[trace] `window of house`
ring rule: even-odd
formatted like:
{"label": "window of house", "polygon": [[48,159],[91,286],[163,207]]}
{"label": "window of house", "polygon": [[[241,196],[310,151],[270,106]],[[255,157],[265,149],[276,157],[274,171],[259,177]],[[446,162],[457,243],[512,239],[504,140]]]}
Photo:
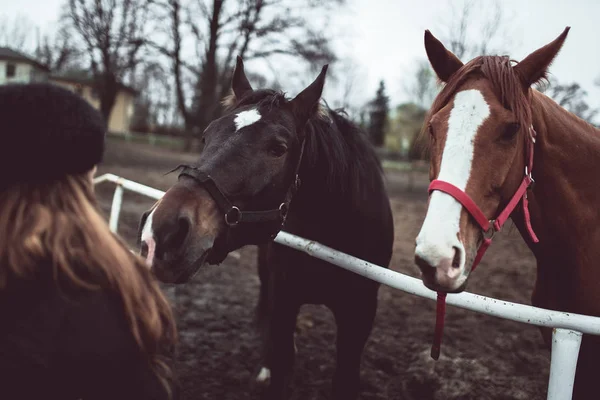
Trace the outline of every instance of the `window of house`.
{"label": "window of house", "polygon": [[6,78],[11,78],[15,76],[16,74],[16,65],[14,64],[8,63],[6,66]]}

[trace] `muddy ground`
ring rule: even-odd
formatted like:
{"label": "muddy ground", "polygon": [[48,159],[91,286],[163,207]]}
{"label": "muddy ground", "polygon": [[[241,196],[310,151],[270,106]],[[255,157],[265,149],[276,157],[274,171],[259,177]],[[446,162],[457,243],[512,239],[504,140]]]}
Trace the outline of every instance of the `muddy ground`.
{"label": "muddy ground", "polygon": [[[549,350],[545,349],[537,328],[475,313],[448,306],[442,355],[436,363],[429,357],[435,314],[435,302],[382,286],[379,293],[379,307],[374,329],[363,355],[361,400],[399,399],[418,400],[545,399],[549,369]],[[256,271],[255,248],[249,247],[239,250],[239,257],[229,257],[222,265],[203,268],[187,285],[164,288],[174,299],[181,338],[178,370],[183,382],[183,400],[200,399],[235,400],[256,399],[259,391],[253,384],[259,365],[259,341],[252,324],[254,309],[258,296],[259,282]],[[296,360],[292,399],[328,399],[331,379],[334,369],[335,327],[331,313],[322,306],[304,306],[300,314],[296,340],[298,351]],[[469,284],[468,290],[478,294],[529,304],[535,276],[535,262],[515,228],[509,225],[497,237]],[[390,268],[412,276],[418,276],[413,260],[414,241],[425,214],[427,176],[416,172],[412,189],[406,172],[387,171],[388,185],[395,218],[395,250]],[[111,139],[98,174],[109,172],[164,190],[176,180],[175,174],[163,175],[181,162],[192,161],[196,157],[145,145],[128,143]],[[127,192],[118,232],[133,246],[139,217],[153,202]],[[96,188],[103,210],[108,214],[114,185],[104,182]]]}

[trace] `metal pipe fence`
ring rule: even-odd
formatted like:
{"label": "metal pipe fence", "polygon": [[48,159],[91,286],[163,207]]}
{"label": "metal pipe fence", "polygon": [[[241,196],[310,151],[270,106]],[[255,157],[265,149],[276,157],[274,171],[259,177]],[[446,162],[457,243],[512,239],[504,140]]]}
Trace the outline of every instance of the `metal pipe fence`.
{"label": "metal pipe fence", "polygon": [[[480,313],[536,326],[553,328],[550,371],[547,398],[549,400],[571,400],[576,368],[582,338],[582,334],[600,335],[600,317],[595,317],[544,309],[478,295],[466,292],[455,294],[448,294],[446,300],[448,304]],[[277,243],[290,247],[378,282],[408,293],[433,300],[437,299],[437,294],[424,286],[420,280],[368,262],[307,239],[282,231],[274,239]],[[163,196],[165,192],[110,174],[106,174],[95,178],[94,183],[111,182],[116,184],[110,215],[109,225],[113,233],[117,231],[124,190],[135,192],[157,200]]]}

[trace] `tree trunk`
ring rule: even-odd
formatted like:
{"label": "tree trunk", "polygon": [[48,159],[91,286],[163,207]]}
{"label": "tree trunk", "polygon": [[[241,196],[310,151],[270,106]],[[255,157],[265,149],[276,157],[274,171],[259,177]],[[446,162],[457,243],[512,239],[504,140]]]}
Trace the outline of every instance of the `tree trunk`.
{"label": "tree trunk", "polygon": [[[195,111],[196,117],[195,131],[202,132],[217,115],[218,106],[217,91],[218,84],[217,55],[218,43],[220,24],[219,19],[221,12],[223,0],[213,0],[213,12],[210,23],[209,42],[206,52],[206,59],[198,87],[199,93]],[[191,150],[193,139],[195,133],[193,129],[188,135],[185,146],[187,151]]]}
{"label": "tree trunk", "polygon": [[108,73],[104,73],[96,80],[97,84],[95,86],[100,98],[100,111],[108,126],[110,120],[110,116],[115,103],[118,92],[118,84],[116,79],[113,74]]}

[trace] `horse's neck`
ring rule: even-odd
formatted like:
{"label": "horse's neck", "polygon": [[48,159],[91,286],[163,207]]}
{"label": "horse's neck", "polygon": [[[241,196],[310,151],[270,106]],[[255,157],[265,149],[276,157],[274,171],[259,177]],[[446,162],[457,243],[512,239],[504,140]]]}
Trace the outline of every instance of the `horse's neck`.
{"label": "horse's neck", "polygon": [[[318,164],[307,168],[301,172],[301,187],[297,196],[295,210],[308,223],[314,223],[314,219],[322,223],[323,218],[331,219],[348,218],[348,215],[354,215],[359,211],[357,205],[357,196],[360,196],[351,187],[357,183],[345,176],[339,178],[347,180],[342,184],[329,182],[327,174],[323,172],[323,163],[318,162]],[[365,185],[374,183],[370,181],[362,183]]]}
{"label": "horse's neck", "polygon": [[590,224],[598,225],[600,218],[600,191],[595,172],[600,164],[600,131],[564,109],[544,95],[535,91],[532,97],[533,125],[537,133],[533,171],[533,175],[536,182],[530,201],[534,229],[540,231],[540,240],[545,239],[550,245],[577,246],[576,239],[584,235]]}
{"label": "horse's neck", "polygon": [[325,175],[312,168],[306,170],[302,177],[301,188],[297,196],[297,205],[296,209],[305,217],[313,216],[319,213],[316,211],[330,212],[333,207],[341,201],[345,204],[348,200],[343,198],[343,195],[336,190],[331,188],[328,183]]}
{"label": "horse's neck", "polygon": [[523,237],[532,249],[537,260],[537,275],[533,300],[535,304],[542,307],[593,315],[600,315],[600,269],[597,264],[600,254],[600,206],[600,188],[596,174],[600,161],[600,131],[568,112],[551,100],[535,91],[532,99],[533,115],[533,125],[537,133],[533,171],[535,186],[529,195],[532,226],[540,240],[538,244],[532,245],[524,225],[523,213],[519,212],[517,217],[513,219]]}

